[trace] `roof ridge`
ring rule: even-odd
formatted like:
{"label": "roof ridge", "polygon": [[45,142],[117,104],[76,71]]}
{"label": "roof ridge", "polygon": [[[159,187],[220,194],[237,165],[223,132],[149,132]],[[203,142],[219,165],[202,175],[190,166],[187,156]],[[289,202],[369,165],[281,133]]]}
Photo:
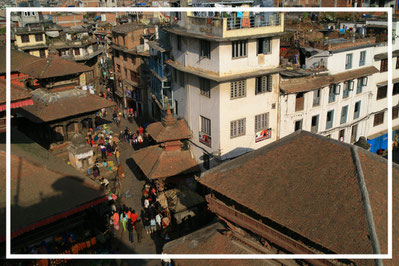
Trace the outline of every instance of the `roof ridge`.
{"label": "roof ridge", "polygon": [[[374,254],[381,254],[380,244],[378,238],[375,225],[368,191],[363,172],[360,159],[358,155],[359,147],[355,146],[351,147],[352,158],[353,158],[356,170],[359,188],[361,195],[362,199],[362,203],[366,216],[366,220],[367,222],[370,239]],[[376,265],[382,265],[381,259],[376,259]]]}

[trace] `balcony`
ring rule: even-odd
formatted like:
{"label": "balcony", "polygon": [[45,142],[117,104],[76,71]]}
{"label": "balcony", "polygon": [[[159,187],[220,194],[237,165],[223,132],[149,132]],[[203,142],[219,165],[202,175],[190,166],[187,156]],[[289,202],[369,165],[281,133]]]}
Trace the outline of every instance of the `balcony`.
{"label": "balcony", "polygon": [[229,15],[223,14],[224,17],[211,17],[206,15],[206,12],[187,12],[187,22],[182,21],[180,26],[186,28],[187,31],[191,33],[211,36],[219,38],[242,37],[261,34],[272,34],[282,32],[284,31],[284,15],[280,13],[261,12],[256,14],[251,12],[246,16],[245,13],[233,12]]}
{"label": "balcony", "polygon": [[152,76],[151,79],[151,90],[153,99],[155,100],[161,110],[167,110],[168,106],[169,106],[170,110],[174,108],[174,101],[173,92],[170,86],[170,82],[165,82],[160,80],[154,76]]}

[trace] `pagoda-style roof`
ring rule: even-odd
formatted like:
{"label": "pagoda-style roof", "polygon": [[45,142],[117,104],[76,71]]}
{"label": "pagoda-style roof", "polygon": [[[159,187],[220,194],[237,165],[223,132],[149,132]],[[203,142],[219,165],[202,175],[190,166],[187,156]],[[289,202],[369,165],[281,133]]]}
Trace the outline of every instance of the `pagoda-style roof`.
{"label": "pagoda-style roof", "polygon": [[148,179],[154,179],[165,178],[182,174],[186,174],[195,172],[199,172],[200,169],[189,150],[181,150],[180,147],[177,149],[170,149],[165,145],[154,145],[135,151],[131,156],[137,165],[142,171]]}
{"label": "pagoda-style roof", "polygon": [[182,140],[191,138],[191,133],[186,124],[185,119],[176,120],[171,113],[169,108],[166,114],[162,121],[163,122],[156,122],[151,124],[147,126],[146,130],[156,142],[160,143],[169,141]]}

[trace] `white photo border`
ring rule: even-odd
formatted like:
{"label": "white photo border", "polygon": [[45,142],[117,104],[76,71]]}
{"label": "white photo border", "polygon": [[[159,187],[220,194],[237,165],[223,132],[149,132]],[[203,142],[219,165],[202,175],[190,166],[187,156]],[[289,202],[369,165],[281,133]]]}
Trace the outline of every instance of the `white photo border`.
{"label": "white photo border", "polygon": [[11,12],[30,12],[34,11],[41,12],[123,12],[177,12],[198,11],[209,12],[213,11],[226,12],[242,11],[245,12],[251,11],[260,12],[280,12],[284,13],[291,12],[348,12],[363,13],[384,12],[388,14],[388,81],[388,92],[392,92],[393,85],[392,82],[392,8],[387,7],[383,8],[283,8],[262,8],[258,7],[242,8],[188,8],[184,7],[174,8],[155,7],[141,8],[136,7],[132,8],[121,7],[115,8],[85,8],[67,7],[51,8],[45,7],[31,8],[6,8],[6,118],[6,125],[7,129],[6,134],[6,258],[11,259],[124,259],[229,259],[340,259],[392,259],[392,148],[392,106],[392,93],[388,93],[388,217],[388,254],[239,254],[241,255],[233,254],[115,254],[111,255],[99,254],[94,255],[90,254],[68,255],[70,254],[11,254],[11,154],[11,111],[10,107],[11,99],[10,91],[11,45]]}

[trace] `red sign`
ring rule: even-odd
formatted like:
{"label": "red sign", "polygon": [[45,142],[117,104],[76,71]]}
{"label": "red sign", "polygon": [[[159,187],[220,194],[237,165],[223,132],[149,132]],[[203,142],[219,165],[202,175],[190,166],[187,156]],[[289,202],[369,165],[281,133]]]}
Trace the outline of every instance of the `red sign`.
{"label": "red sign", "polygon": [[202,132],[199,132],[199,141],[204,144],[210,147],[211,147],[211,136],[208,135]]}
{"label": "red sign", "polygon": [[263,140],[271,138],[271,133],[272,129],[270,127],[269,129],[261,130],[263,131],[256,132],[255,142],[259,142]]}

